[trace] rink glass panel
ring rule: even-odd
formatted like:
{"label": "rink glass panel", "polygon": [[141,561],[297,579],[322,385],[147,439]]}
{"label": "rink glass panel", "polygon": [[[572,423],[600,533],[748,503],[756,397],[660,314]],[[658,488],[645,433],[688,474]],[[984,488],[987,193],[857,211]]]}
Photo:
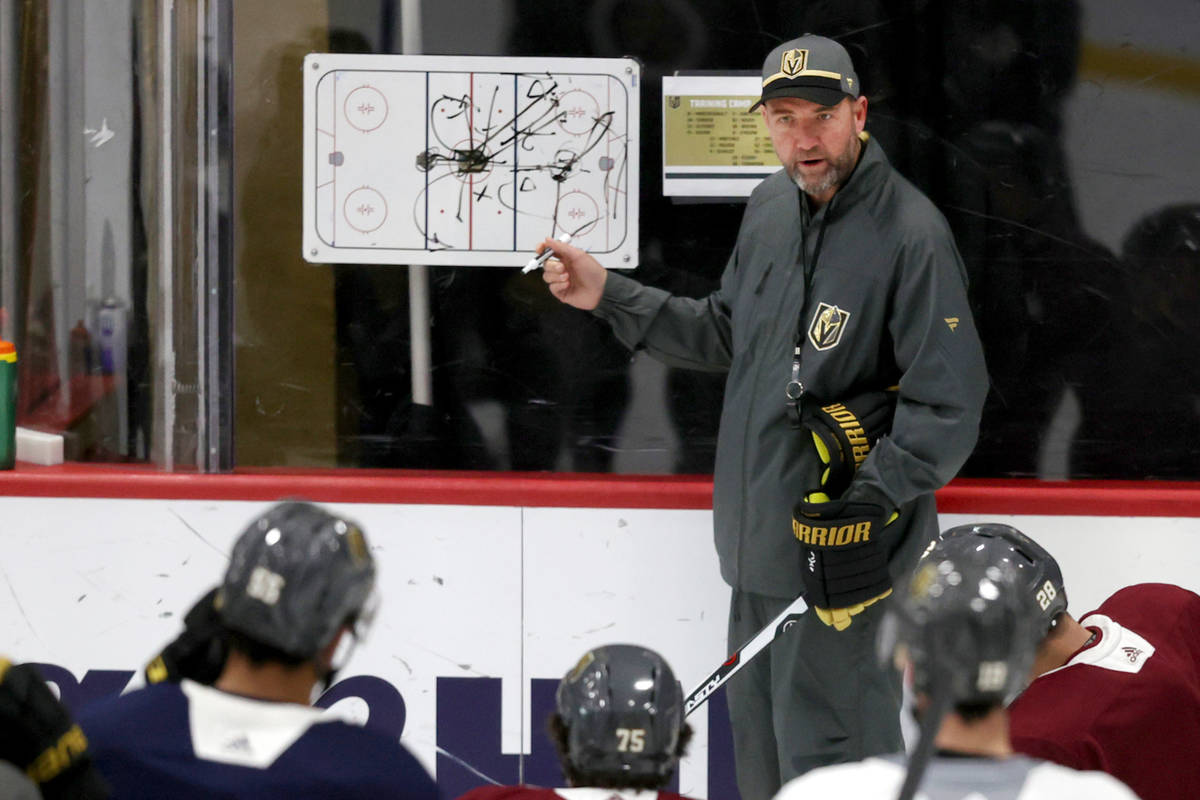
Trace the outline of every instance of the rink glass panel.
{"label": "rink glass panel", "polygon": [[[428,268],[432,404],[413,403],[408,267],[401,265],[309,265],[300,254],[302,64],[308,52],[396,53],[414,42],[423,54],[636,58],[643,64],[638,279],[683,295],[701,297],[715,289],[737,231],[744,203],[661,196],[661,76],[678,71],[758,72],[765,51],[805,30],[838,37],[852,51],[869,104],[867,127],[897,168],[942,208],[960,244],[992,381],[978,446],[961,474],[974,477],[1196,479],[1200,473],[1200,209],[1200,153],[1190,144],[1200,119],[1200,58],[1190,33],[1200,28],[1200,7],[1189,0],[1158,0],[1136,14],[1108,0],[1050,2],[734,4],[705,0],[629,4],[557,0],[443,0],[419,4],[419,37],[402,2],[300,2],[176,3],[166,26],[161,3],[106,0],[64,11],[62,4],[1,2],[0,218],[0,330],[16,339],[21,357],[23,419],[64,428],[75,459],[147,461],[170,469],[323,466],[701,474],[711,472],[724,376],[664,367],[620,345],[602,322],[550,299],[538,276],[510,268],[440,265]],[[224,48],[207,49],[198,33],[224,7],[230,16]],[[210,102],[223,66],[229,79],[227,104]],[[229,149],[207,145],[203,131],[229,130]],[[124,320],[124,360],[106,322]]]}

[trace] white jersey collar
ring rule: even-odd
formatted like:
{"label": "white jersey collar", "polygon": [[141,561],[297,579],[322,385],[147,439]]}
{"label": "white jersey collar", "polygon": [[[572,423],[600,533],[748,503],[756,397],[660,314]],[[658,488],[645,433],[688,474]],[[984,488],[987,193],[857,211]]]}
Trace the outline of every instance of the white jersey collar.
{"label": "white jersey collar", "polygon": [[610,789],[590,787],[555,788],[555,793],[568,800],[657,800],[659,793],[655,790],[642,790],[644,791]]}
{"label": "white jersey collar", "polygon": [[1043,674],[1047,675],[1077,665],[1093,666],[1118,672],[1138,673],[1155,652],[1155,647],[1137,633],[1124,627],[1106,615],[1095,613],[1080,620],[1082,627],[1098,629],[1099,633],[1098,641],[1078,652],[1063,666]]}
{"label": "white jersey collar", "polygon": [[318,708],[291,703],[257,700],[229,693],[184,679],[180,687],[188,701],[190,734],[194,753],[200,759],[262,769],[269,767],[273,762],[315,724],[341,720],[340,716]]}

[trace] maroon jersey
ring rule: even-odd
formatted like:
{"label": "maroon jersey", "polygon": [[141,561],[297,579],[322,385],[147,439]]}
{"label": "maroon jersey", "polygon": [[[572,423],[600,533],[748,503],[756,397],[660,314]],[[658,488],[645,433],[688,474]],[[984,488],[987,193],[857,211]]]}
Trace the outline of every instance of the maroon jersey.
{"label": "maroon jersey", "polygon": [[1078,769],[1103,770],[1122,780],[1144,800],[1174,800],[1185,797],[1200,797],[1200,652],[1200,596],[1181,587],[1163,584],[1139,584],[1120,590],[1079,622],[1098,634],[1096,640],[1076,653],[1064,666],[1038,677],[1009,708],[1012,744],[1017,751]]}
{"label": "maroon jersey", "polygon": [[460,796],[459,800],[688,800],[690,799],[668,791],[643,791],[607,789],[588,787],[553,789],[528,786],[484,786],[472,790]]}

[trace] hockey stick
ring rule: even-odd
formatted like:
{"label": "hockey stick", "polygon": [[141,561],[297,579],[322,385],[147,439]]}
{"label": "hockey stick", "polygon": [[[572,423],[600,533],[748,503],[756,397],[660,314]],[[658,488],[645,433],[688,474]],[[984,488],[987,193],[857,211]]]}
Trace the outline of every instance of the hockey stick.
{"label": "hockey stick", "polygon": [[800,595],[793,601],[774,619],[734,652],[687,696],[684,703],[684,716],[689,715],[702,704],[720,687],[771,643],[775,638],[798,620],[809,608],[804,595]]}

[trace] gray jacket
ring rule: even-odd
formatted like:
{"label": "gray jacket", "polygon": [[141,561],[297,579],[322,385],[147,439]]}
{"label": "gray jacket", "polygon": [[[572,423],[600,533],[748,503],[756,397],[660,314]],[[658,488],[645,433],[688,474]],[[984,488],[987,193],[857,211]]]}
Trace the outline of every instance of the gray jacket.
{"label": "gray jacket", "polygon": [[[952,478],[973,449],[988,381],[982,351],[967,300],[965,270],[946,221],[933,204],[891,167],[879,144],[867,138],[858,167],[829,203],[811,217],[796,186],[782,170],[763,181],[751,196],[719,289],[704,299],[681,298],[610,272],[596,314],[610,322],[619,340],[676,367],[728,371],[717,448],[714,481],[714,533],[723,578],[735,589],[790,599],[803,589],[799,547],[791,532],[791,509],[804,493],[819,486],[818,461],[808,434],[790,427],[784,402],[798,331],[806,334],[823,311],[841,320],[840,333],[803,344],[800,374],[806,401],[836,402],[859,392],[900,385],[891,435],[877,443],[854,480],[881,492],[902,509],[896,527],[902,544],[891,562],[894,575],[909,568],[937,529],[933,492]],[[811,290],[806,291],[805,265],[811,273]]]}

